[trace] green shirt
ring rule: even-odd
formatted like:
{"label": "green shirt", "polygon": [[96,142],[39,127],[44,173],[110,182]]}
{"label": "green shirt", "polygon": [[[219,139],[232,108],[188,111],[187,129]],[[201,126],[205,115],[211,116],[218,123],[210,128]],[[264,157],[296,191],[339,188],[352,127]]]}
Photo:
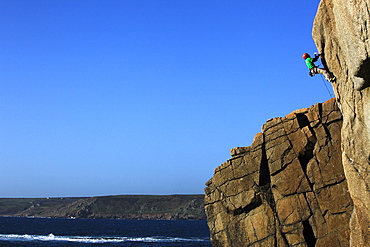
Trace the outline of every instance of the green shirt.
{"label": "green shirt", "polygon": [[316,67],[314,63],[316,60],[317,62],[317,59],[309,57],[310,58],[306,58],[305,61],[308,68],[311,69]]}

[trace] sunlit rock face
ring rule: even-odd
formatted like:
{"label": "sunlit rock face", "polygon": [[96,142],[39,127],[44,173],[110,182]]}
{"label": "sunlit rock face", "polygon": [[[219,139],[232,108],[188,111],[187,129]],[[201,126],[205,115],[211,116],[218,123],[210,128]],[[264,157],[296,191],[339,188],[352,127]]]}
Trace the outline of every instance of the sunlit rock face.
{"label": "sunlit rock face", "polygon": [[270,119],[263,127],[262,133],[257,134],[251,146],[231,150],[232,158],[216,169],[213,178],[207,182],[205,201],[212,242],[213,246],[370,246],[370,14],[370,0],[322,0],[319,5],[313,26],[313,38],[322,57],[323,65],[335,75],[336,81],[332,84],[336,99],[309,108],[296,111],[286,117]]}
{"label": "sunlit rock face", "polygon": [[262,133],[257,134],[251,146],[231,149],[232,158],[215,169],[214,176],[207,182],[205,192],[205,207],[213,246],[315,246],[349,246],[349,224],[353,207],[342,165],[341,139],[342,117],[335,100],[333,99],[324,103],[296,111],[282,118],[275,118],[268,120],[262,129]]}
{"label": "sunlit rock face", "polygon": [[342,161],[348,184],[350,194],[354,204],[354,209],[351,219],[351,246],[369,246],[370,240],[370,180],[369,176],[370,172],[369,158],[370,150],[370,70],[370,0],[325,0],[320,3],[313,27],[313,36],[318,50],[324,53],[327,66],[335,75],[337,79],[333,86],[343,117],[343,125],[341,133],[342,145]]}

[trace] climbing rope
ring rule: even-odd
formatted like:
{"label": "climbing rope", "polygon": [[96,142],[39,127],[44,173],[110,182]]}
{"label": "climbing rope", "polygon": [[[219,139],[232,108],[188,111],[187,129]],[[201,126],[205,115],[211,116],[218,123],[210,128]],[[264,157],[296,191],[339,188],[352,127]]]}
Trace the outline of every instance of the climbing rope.
{"label": "climbing rope", "polygon": [[[360,170],[361,164],[360,164],[353,159],[351,158],[346,154],[345,156],[346,156],[353,168],[354,169],[355,169],[358,175],[363,179],[365,179],[365,178],[362,174],[363,171]],[[355,111],[351,106],[348,101],[344,98],[340,99],[342,100],[347,104],[349,109],[351,110],[354,115],[354,117],[357,117],[360,123],[361,124],[362,124],[364,128],[368,130],[369,134],[370,133],[370,129],[368,125],[357,115]],[[321,76],[322,80],[329,94],[332,98],[334,97],[336,98],[330,91],[327,85],[327,83],[322,74]],[[363,157],[366,157],[370,154],[366,153],[363,149],[360,149],[359,152],[362,153]],[[340,104],[337,99],[335,101],[339,109],[341,109]]]}
{"label": "climbing rope", "polygon": [[320,73],[321,77],[321,78],[329,94],[331,98],[335,97],[336,96],[332,94],[327,85],[326,80],[325,80],[323,75],[321,74]]}

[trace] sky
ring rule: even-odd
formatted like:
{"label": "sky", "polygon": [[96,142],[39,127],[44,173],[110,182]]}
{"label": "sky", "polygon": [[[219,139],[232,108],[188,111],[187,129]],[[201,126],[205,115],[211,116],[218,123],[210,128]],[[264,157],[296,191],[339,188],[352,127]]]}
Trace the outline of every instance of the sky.
{"label": "sky", "polygon": [[301,56],[304,52],[312,53],[316,51],[311,32],[319,0],[277,1],[221,0],[0,0],[0,197],[63,197],[135,194],[202,194],[206,183],[213,175],[214,169],[230,158],[230,149],[241,146],[250,146],[254,137],[269,118],[283,117],[295,110],[329,100],[331,96],[320,77],[309,77],[307,68]]}

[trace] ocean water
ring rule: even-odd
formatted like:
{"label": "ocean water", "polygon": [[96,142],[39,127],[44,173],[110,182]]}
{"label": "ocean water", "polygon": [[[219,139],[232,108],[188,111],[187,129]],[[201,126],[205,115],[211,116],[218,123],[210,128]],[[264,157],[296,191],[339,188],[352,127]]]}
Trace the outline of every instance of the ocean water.
{"label": "ocean water", "polygon": [[181,247],[193,246],[202,247],[211,247],[207,225],[206,221],[202,220],[198,221],[190,221],[182,220],[178,221],[162,220],[116,220],[94,219],[66,219],[34,218],[0,217],[0,246],[86,246],[127,246],[142,247],[146,246]]}

